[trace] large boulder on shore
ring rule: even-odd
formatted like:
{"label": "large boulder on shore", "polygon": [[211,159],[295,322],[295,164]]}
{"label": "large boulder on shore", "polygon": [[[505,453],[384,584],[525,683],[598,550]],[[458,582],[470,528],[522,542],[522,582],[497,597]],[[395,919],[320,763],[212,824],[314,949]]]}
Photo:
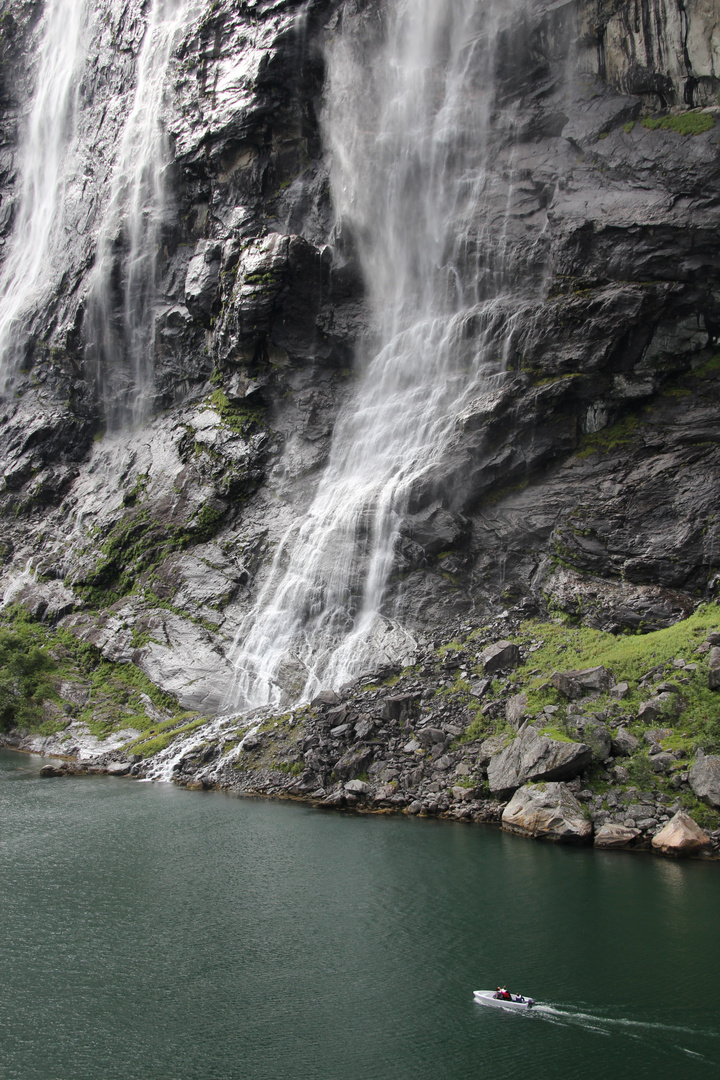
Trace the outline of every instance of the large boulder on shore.
{"label": "large boulder on shore", "polygon": [[492,757],[488,766],[488,782],[492,793],[501,796],[512,793],[524,784],[534,781],[559,781],[575,777],[591,763],[592,749],[587,744],[554,740],[540,734],[535,727],[528,724],[506,748]]}
{"label": "large boulder on shore", "polygon": [[698,757],[689,772],[688,781],[694,793],[698,798],[715,807],[720,807],[720,756],[707,755]]}
{"label": "large boulder on shore", "polygon": [[595,834],[594,846],[600,849],[620,849],[634,846],[642,834],[640,829],[630,827],[619,824],[612,823],[601,826]]}
{"label": "large boulder on shore", "polygon": [[506,831],[519,835],[550,840],[555,842],[580,844],[589,843],[592,837],[592,824],[584,815],[580,803],[563,783],[549,783],[545,784],[527,784],[517,791],[502,813],[502,828]]}
{"label": "large boulder on shore", "polygon": [[652,849],[661,854],[672,856],[683,856],[699,854],[710,848],[710,838],[685,811],[680,810],[652,840]]}
{"label": "large boulder on shore", "polygon": [[614,684],[614,679],[612,673],[603,667],[599,666],[594,668],[553,673],[550,680],[554,687],[567,698],[573,700],[587,695],[598,694],[609,690]]}

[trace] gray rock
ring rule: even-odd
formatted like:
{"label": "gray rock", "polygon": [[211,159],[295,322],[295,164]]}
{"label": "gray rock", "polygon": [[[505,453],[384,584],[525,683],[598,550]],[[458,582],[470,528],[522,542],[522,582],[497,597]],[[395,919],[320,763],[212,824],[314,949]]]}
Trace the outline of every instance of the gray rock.
{"label": "gray rock", "polygon": [[582,740],[592,748],[593,762],[600,763],[610,756],[611,751],[612,739],[610,732],[604,723],[593,716],[586,719],[578,721],[578,731]]}
{"label": "gray rock", "polygon": [[528,726],[509,746],[491,758],[488,768],[488,782],[492,793],[500,795],[508,794],[530,781],[552,781],[572,778],[584,770],[592,761],[592,751],[588,744],[556,741],[542,735],[533,726]]}
{"label": "gray rock", "polygon": [[624,699],[629,694],[629,684],[624,681],[617,684],[610,689],[610,696],[618,700]]}
{"label": "gray rock", "polygon": [[638,738],[625,728],[619,728],[615,734],[611,742],[611,751],[614,756],[630,756],[637,750],[640,744]]}
{"label": "gray rock", "polygon": [[126,776],[130,771],[131,766],[129,762],[112,762],[106,766],[105,770],[108,775],[115,776]]}
{"label": "gray rock", "polygon": [[615,849],[633,847],[641,834],[640,828],[632,828],[619,824],[605,824],[595,832],[594,846],[603,849]]}
{"label": "gray rock", "polygon": [[185,301],[188,309],[193,316],[201,321],[205,318],[209,318],[217,290],[220,270],[221,247],[215,242],[201,239],[196,246],[195,252],[188,265],[184,289]]}
{"label": "gray rock", "polygon": [[664,718],[677,717],[683,711],[684,701],[678,694],[666,691],[658,694],[649,700],[641,704],[638,710],[638,719],[645,723],[653,723]]}
{"label": "gray rock", "polygon": [[519,835],[565,843],[584,844],[591,841],[593,830],[592,824],[584,815],[581,805],[564,784],[560,783],[528,784],[519,789],[502,813],[502,829]]}
{"label": "gray rock", "polygon": [[524,716],[527,708],[528,700],[526,693],[521,693],[511,697],[508,701],[506,707],[506,719],[509,724],[517,728]]}
{"label": "gray rock", "polygon": [[659,774],[665,773],[671,766],[675,764],[675,758],[671,753],[660,752],[649,757],[650,763],[652,770]]}
{"label": "gray rock", "polygon": [[688,783],[697,797],[714,807],[720,807],[720,756],[708,755],[697,758],[688,774]]}
{"label": "gray rock", "polygon": [[506,670],[518,666],[520,662],[520,651],[516,645],[503,640],[489,646],[479,655],[478,659],[482,665],[484,674],[489,675],[502,670]]}
{"label": "gray rock", "polygon": [[408,718],[416,709],[419,698],[419,694],[408,694],[404,695],[396,695],[386,698],[383,703],[380,715],[384,719],[393,720],[401,722]]}
{"label": "gray rock", "polygon": [[371,785],[363,781],[356,779],[348,781],[344,786],[344,790],[347,794],[351,794],[364,797],[369,795],[372,791]]}
{"label": "gray rock", "polygon": [[509,740],[509,735],[499,735],[491,736],[483,741],[478,752],[477,763],[479,767],[486,766],[494,755],[498,754],[505,748]]}
{"label": "gray rock", "polygon": [[336,776],[342,779],[352,779],[356,778],[358,773],[364,772],[372,760],[372,751],[366,747],[360,747],[356,749],[350,749],[337,761],[333,767]]}
{"label": "gray rock", "polygon": [[440,744],[444,744],[446,736],[444,731],[435,727],[427,727],[416,732],[416,739],[423,747],[428,748]]}
{"label": "gray rock", "polygon": [[709,689],[714,690],[720,690],[720,647],[715,646],[711,648],[709,655],[708,682]]}
{"label": "gray rock", "polygon": [[553,672],[550,682],[568,699],[575,700],[590,694],[598,694],[610,689],[614,680],[611,672],[600,666],[594,668],[561,672]]}

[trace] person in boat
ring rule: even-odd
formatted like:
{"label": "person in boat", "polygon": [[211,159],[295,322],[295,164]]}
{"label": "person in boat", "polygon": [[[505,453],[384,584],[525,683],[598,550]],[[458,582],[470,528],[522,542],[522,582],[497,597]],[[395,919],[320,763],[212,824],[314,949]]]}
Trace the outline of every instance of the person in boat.
{"label": "person in boat", "polygon": [[512,1001],[512,996],[505,987],[501,988],[497,986],[494,996],[496,999]]}

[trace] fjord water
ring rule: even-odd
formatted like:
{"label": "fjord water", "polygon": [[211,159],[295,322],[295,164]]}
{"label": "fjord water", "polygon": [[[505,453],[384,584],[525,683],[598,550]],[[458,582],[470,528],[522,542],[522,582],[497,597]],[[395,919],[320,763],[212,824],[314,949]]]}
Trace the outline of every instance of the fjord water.
{"label": "fjord water", "polygon": [[[496,388],[513,328],[535,287],[532,252],[524,250],[522,267],[508,257],[505,233],[513,185],[513,116],[497,107],[498,43],[501,33],[512,33],[513,18],[527,0],[387,0],[385,37],[368,45],[359,29],[344,29],[330,40],[324,128],[339,233],[354,237],[376,326],[372,342],[357,356],[358,384],[335,425],[329,459],[309,508],[293,518],[255,605],[237,634],[235,664],[238,675],[227,706],[246,708],[312,695],[322,686],[337,686],[386,660],[408,659],[415,644],[386,605],[387,586],[409,510],[429,508],[441,490],[445,504],[452,504],[452,481],[442,470],[466,418]],[[505,171],[495,168],[500,147],[509,156]]]}
{"label": "fjord water", "polygon": [[[361,817],[105,778],[39,780],[39,759],[0,753],[0,821],[3,986],[0,998],[0,1079],[7,1080],[235,1080],[463,1080],[531,1075],[535,1080],[715,1077],[720,1066],[718,866],[546,846],[503,835],[495,829],[397,818]],[[494,985],[500,979],[552,1005],[548,1010],[510,1015],[474,1005],[471,990]]]}

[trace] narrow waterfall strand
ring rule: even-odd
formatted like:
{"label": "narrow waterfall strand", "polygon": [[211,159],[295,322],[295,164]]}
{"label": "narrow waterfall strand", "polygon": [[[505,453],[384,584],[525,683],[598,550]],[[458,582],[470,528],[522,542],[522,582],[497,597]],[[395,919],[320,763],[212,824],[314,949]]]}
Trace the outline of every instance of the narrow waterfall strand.
{"label": "narrow waterfall strand", "polygon": [[0,275],[0,376],[5,390],[23,358],[24,345],[23,322],[38,306],[43,297],[50,292],[62,272],[63,207],[66,179],[65,165],[68,145],[72,141],[81,68],[86,45],[87,7],[83,0],[49,0],[45,13],[37,64],[36,84],[20,154],[20,189],[13,232]]}
{"label": "narrow waterfall strand", "polygon": [[[157,258],[166,203],[166,170],[170,160],[169,140],[162,119],[169,65],[175,47],[198,9],[198,0],[152,0],[142,47],[138,58],[134,98],[124,128],[113,176],[109,202],[100,228],[95,268],[88,305],[87,330],[87,349],[104,400],[107,426],[111,431],[138,425],[149,413],[152,405],[154,320],[157,292]],[[117,292],[117,279],[121,282],[120,296]]]}

